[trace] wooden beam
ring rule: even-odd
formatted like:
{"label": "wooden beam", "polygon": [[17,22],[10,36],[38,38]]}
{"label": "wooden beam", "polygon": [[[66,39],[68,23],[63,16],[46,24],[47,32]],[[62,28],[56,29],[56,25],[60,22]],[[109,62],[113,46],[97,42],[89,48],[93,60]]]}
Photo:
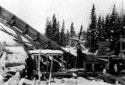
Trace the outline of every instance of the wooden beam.
{"label": "wooden beam", "polygon": [[15,21],[14,18],[17,16],[13,15],[11,19],[10,20],[10,21],[6,22],[10,25],[13,25]]}
{"label": "wooden beam", "polygon": [[23,29],[25,29],[21,32],[24,34],[26,34],[28,31],[28,25],[26,24]]}

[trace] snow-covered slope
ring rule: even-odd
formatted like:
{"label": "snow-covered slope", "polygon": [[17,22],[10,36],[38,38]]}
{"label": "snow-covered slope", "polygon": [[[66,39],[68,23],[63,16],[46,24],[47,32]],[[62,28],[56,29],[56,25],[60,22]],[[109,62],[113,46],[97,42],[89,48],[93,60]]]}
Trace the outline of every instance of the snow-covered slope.
{"label": "snow-covered slope", "polygon": [[[77,56],[77,49],[73,47],[69,47],[63,48],[63,47],[61,48],[68,52],[74,55],[75,56]],[[82,51],[82,52],[88,55],[96,55],[94,54],[93,54],[88,51],[90,49],[85,49],[83,50]]]}
{"label": "snow-covered slope", "polygon": [[62,46],[62,49],[70,53],[75,56],[77,56],[76,49],[76,48],[69,47],[63,48]]}

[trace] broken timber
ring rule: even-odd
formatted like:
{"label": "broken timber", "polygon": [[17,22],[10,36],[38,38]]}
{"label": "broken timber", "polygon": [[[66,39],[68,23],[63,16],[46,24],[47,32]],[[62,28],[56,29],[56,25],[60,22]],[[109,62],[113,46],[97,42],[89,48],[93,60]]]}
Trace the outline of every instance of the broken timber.
{"label": "broken timber", "polygon": [[106,75],[102,74],[98,74],[98,77],[102,79],[106,82],[111,83],[115,83],[117,80],[120,84],[125,85],[125,79],[111,75],[112,74],[104,74]]}

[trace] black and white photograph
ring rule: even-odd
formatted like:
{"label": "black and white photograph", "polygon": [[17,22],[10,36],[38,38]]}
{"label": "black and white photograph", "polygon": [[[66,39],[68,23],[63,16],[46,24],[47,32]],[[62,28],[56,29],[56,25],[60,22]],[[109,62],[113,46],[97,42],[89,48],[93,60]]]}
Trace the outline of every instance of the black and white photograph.
{"label": "black and white photograph", "polygon": [[125,0],[0,0],[0,85],[125,85]]}

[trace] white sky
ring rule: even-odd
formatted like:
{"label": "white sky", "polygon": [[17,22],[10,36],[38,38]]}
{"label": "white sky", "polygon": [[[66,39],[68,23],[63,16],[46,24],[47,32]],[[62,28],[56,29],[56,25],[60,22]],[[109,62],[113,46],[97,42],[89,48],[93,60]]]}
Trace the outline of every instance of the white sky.
{"label": "white sky", "polygon": [[[33,27],[37,30],[41,32],[42,33],[44,33],[45,27],[45,25],[47,17],[52,18],[53,14],[55,13],[57,18],[60,22],[61,25],[64,18],[66,29],[69,29],[70,27],[71,22],[74,22],[74,26],[76,31],[78,32],[80,28],[80,25],[83,25],[83,28],[86,30],[90,20],[90,14],[92,7],[93,2],[95,5],[97,15],[105,15],[111,11],[113,7],[113,4],[116,4],[116,8],[120,11],[122,7],[121,4],[122,4],[122,0],[0,0],[0,4],[1,6],[15,14],[17,16],[18,16]],[[124,8],[125,6],[125,1],[123,0],[124,2]]]}

